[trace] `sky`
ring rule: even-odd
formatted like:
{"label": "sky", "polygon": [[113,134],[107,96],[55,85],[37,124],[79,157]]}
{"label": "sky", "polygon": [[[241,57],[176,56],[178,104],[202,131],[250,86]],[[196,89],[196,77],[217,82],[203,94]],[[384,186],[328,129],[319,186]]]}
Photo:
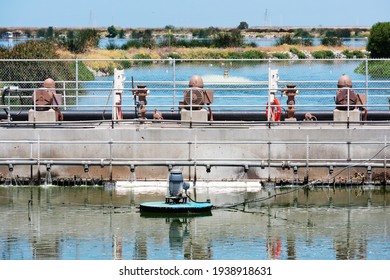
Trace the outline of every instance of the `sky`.
{"label": "sky", "polygon": [[124,28],[163,28],[168,25],[176,27],[237,27],[241,21],[248,23],[249,27],[264,26],[321,27],[360,26],[371,26],[377,22],[390,21],[390,0],[372,0],[368,1],[348,0],[325,0],[321,1],[305,0],[159,0],[117,0],[113,1],[105,0],[0,0],[0,27],[77,27],[86,28],[114,26]]}

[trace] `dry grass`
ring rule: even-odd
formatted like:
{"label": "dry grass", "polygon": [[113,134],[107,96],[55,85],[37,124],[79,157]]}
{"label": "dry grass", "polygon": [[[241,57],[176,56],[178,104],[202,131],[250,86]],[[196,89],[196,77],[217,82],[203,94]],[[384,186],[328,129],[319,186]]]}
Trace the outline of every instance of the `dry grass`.
{"label": "dry grass", "polygon": [[120,68],[124,66],[119,61],[115,61],[115,59],[132,59],[137,55],[144,55],[153,59],[163,59],[167,58],[169,54],[175,53],[180,57],[184,59],[209,59],[228,58],[230,53],[237,53],[254,50],[263,52],[269,54],[287,52],[292,48],[302,51],[307,51],[311,53],[315,51],[328,50],[340,51],[347,50],[358,50],[365,51],[364,47],[359,48],[347,47],[343,46],[339,47],[314,46],[279,45],[281,46],[244,48],[228,48],[224,49],[206,48],[202,47],[198,48],[189,48],[167,47],[154,49],[140,48],[131,48],[127,50],[120,50],[92,49],[85,53],[76,55],[64,50],[58,50],[57,52],[60,57],[65,59],[74,58],[93,60],[96,61],[84,61],[85,65],[91,69],[105,73],[112,73],[114,68]]}

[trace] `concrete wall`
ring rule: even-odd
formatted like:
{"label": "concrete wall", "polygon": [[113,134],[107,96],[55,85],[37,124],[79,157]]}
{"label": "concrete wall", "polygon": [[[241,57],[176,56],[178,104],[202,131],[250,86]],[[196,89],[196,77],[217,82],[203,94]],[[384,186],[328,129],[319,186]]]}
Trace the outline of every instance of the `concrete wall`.
{"label": "concrete wall", "polygon": [[[363,165],[371,164],[381,166],[385,161],[387,149],[383,149],[390,136],[390,128],[386,126],[351,126],[347,129],[345,125],[324,125],[306,124],[302,125],[286,124],[269,127],[263,126],[224,126],[211,125],[200,127],[181,127],[176,124],[147,124],[138,125],[130,124],[117,124],[114,129],[105,125],[85,127],[76,127],[56,126],[44,128],[0,128],[0,153],[0,172],[3,177],[9,176],[8,163],[14,164],[13,176],[28,177],[38,175],[38,164],[41,175],[46,173],[46,164],[50,163],[52,177],[72,177],[77,176],[121,180],[133,178],[140,180],[149,180],[166,179],[168,174],[168,165],[182,169],[187,179],[212,180],[286,179],[290,180],[307,176],[311,179],[329,178],[327,165],[334,162],[336,174],[338,165],[359,163]],[[339,176],[354,176],[354,172],[366,173],[366,168],[352,167],[348,173],[344,172]],[[282,169],[283,162],[290,162],[290,168]],[[88,164],[89,172],[85,173],[83,167],[84,163]],[[135,173],[129,172],[132,164],[135,168]],[[298,169],[297,175],[292,172],[295,165]],[[206,172],[206,165],[210,165],[210,173]],[[192,165],[196,162],[197,168],[182,165]],[[249,169],[245,173],[245,164]],[[375,168],[374,172],[383,171]],[[367,160],[375,156],[371,162]],[[33,161],[33,167],[28,166]]]}

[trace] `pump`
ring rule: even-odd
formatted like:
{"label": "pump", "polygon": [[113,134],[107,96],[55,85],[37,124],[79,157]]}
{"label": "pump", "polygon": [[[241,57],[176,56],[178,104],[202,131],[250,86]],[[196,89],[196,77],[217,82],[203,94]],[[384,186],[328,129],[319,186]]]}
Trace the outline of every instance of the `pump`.
{"label": "pump", "polygon": [[[207,90],[203,88],[204,86],[203,80],[199,75],[195,75],[190,78],[189,84],[189,89],[184,91],[184,100],[179,102],[179,107],[182,111],[182,120],[190,120],[207,121],[208,117],[207,111],[203,108],[206,104],[208,106],[208,110],[210,114],[210,121],[213,121],[213,115],[210,104],[214,102],[214,94],[213,90]],[[186,110],[190,110],[190,114],[185,113]],[[196,112],[191,112],[195,110]]]}
{"label": "pump", "polygon": [[337,85],[338,89],[336,93],[336,97],[335,101],[336,105],[336,109],[343,110],[354,110],[357,102],[357,96],[353,89],[352,88],[352,81],[349,76],[345,75],[347,74],[343,74],[339,77]]}
{"label": "pump", "polygon": [[213,102],[214,98],[214,92],[211,90],[207,90],[203,89],[204,85],[203,79],[199,76],[197,75],[193,75],[195,76],[192,76],[189,82],[189,88],[191,89],[184,91],[184,100],[181,104],[187,109],[192,105],[192,109],[195,110],[199,110],[203,108],[203,105],[209,105]]}
{"label": "pump", "polygon": [[62,104],[62,95],[56,93],[55,86],[55,82],[52,78],[47,78],[44,82],[42,87],[34,91],[32,96],[33,106],[33,110],[36,118],[37,111],[41,112],[53,110],[55,111],[55,120],[58,121],[58,120],[63,121],[63,116],[60,107]]}
{"label": "pump", "polygon": [[184,193],[183,195],[183,190],[186,191],[188,190],[190,186],[188,182],[184,182],[183,176],[181,170],[171,170],[169,174],[168,184],[168,194],[166,197],[166,203],[173,204],[187,203],[187,197]]}

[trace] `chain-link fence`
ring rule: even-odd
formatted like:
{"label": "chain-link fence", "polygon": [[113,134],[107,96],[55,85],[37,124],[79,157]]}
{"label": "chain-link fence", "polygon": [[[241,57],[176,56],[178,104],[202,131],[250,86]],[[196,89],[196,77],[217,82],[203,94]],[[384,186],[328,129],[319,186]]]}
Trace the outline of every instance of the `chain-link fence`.
{"label": "chain-link fence", "polygon": [[140,85],[145,85],[150,91],[146,105],[148,110],[177,110],[183,98],[183,92],[189,88],[189,80],[194,75],[200,75],[204,82],[204,88],[214,91],[214,100],[211,105],[212,110],[264,110],[268,99],[269,85],[269,69],[278,70],[279,80],[276,95],[283,107],[287,107],[287,97],[282,89],[294,85],[299,94],[295,97],[295,110],[333,110],[335,106],[335,93],[337,89],[337,81],[341,74],[346,74],[352,79],[354,91],[366,95],[366,107],[370,110],[389,110],[390,82],[390,60],[353,59],[333,60],[298,59],[294,60],[221,60],[136,60],[122,59],[104,60],[78,59],[56,60],[22,60],[0,60],[0,85],[2,89],[11,88],[2,92],[1,107],[10,110],[29,110],[32,105],[32,95],[35,89],[41,87],[44,80],[50,76],[56,81],[56,92],[62,94],[62,110],[112,110],[113,74],[115,68],[124,69],[126,78],[122,99],[122,110],[135,110],[133,90]]}

